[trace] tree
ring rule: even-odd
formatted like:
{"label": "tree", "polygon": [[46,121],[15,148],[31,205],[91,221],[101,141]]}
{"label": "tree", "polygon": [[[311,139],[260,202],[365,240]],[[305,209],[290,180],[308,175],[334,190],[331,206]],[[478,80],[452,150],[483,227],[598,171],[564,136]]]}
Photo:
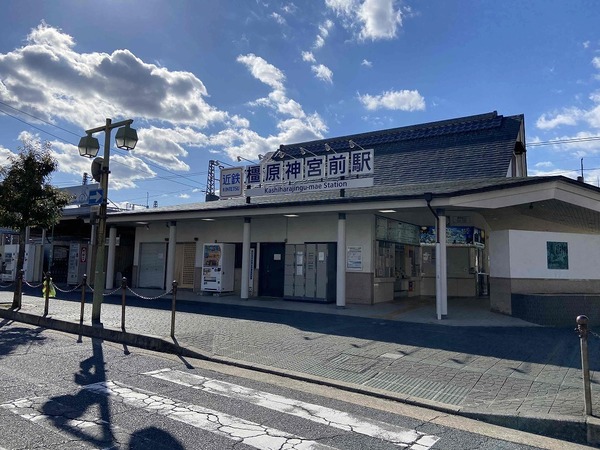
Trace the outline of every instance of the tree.
{"label": "tree", "polygon": [[[58,163],[51,155],[51,144],[47,142],[42,143],[32,140],[24,140],[18,155],[9,157],[9,165],[0,168],[0,226],[8,227],[20,232],[20,242],[16,268],[17,274],[21,273],[24,264],[26,227],[34,227],[48,229],[59,222],[62,214],[62,208],[69,203],[69,196],[49,184],[52,173],[56,170]],[[12,308],[20,308],[22,292],[18,284],[14,292]]]}

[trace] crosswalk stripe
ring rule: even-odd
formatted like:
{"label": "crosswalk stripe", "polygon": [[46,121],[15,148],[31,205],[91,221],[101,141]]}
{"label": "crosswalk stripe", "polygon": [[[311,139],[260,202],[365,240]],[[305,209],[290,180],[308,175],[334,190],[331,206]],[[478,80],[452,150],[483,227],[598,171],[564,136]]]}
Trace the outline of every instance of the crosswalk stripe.
{"label": "crosswalk stripe", "polygon": [[[73,430],[82,437],[86,436],[101,436],[107,432],[114,436],[117,434],[126,434],[126,432],[119,427],[108,423],[102,419],[90,420],[71,419],[65,418],[60,421],[60,425],[57,425],[57,421],[55,416],[52,417],[42,412],[43,405],[48,403],[49,399],[42,397],[31,397],[29,398],[21,398],[13,401],[0,404],[1,408],[8,410],[46,429],[58,432],[63,435],[68,435],[67,429]],[[108,447],[103,447],[102,450],[115,450],[117,446],[110,446]],[[82,448],[89,448],[82,443]],[[0,450],[6,450],[6,449],[0,446]]]}
{"label": "crosswalk stripe", "polygon": [[300,401],[222,381],[184,372],[178,370],[162,369],[144,374],[167,381],[213,394],[224,396],[240,400],[322,424],[340,429],[354,432],[390,442],[396,445],[414,450],[427,450],[439,440],[438,436],[426,435],[414,430],[387,423],[358,416],[334,409]]}
{"label": "crosswalk stripe", "polygon": [[125,404],[148,411],[158,413],[167,417],[253,447],[262,450],[280,449],[285,450],[331,450],[335,448],[282,431],[211,409],[184,402],[179,402],[157,394],[125,385],[121,383],[110,381],[106,381],[87,385],[82,388],[96,393],[121,399]]}

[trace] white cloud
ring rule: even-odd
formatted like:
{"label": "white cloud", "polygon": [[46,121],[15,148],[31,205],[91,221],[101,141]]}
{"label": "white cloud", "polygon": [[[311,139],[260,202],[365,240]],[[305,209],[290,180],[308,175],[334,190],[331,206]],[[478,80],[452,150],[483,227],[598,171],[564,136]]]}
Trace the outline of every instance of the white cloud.
{"label": "white cloud", "polygon": [[363,27],[360,33],[360,37],[365,40],[369,39],[374,41],[380,39],[391,39],[396,37],[397,28],[402,25],[402,15],[400,11],[394,9],[394,0],[366,0],[360,7],[358,16],[363,23]]}
{"label": "white cloud", "polygon": [[373,66],[373,63],[370,61],[366,59],[363,59],[361,63],[361,66],[364,66],[370,68]]}
{"label": "white cloud", "polygon": [[275,89],[283,89],[283,83],[285,79],[283,72],[260,57],[250,53],[250,54],[238,56],[237,61],[243,63],[250,71],[255,78]]}
{"label": "white cloud", "polygon": [[562,110],[564,111],[560,113],[545,113],[540,116],[536,122],[536,127],[540,129],[547,130],[555,128],[562,125],[568,125],[572,126],[577,124],[582,115],[582,110],[574,108]]}
{"label": "white cloud", "polygon": [[271,15],[271,16],[277,23],[281,25],[285,25],[286,23],[286,21],[284,17],[279,14],[275,12],[274,11]]}
{"label": "white cloud", "polygon": [[288,14],[294,14],[298,9],[298,7],[293,3],[289,3],[285,5],[280,9],[285,13]]}
{"label": "white cloud", "polygon": [[589,39],[588,41],[584,41],[582,44],[585,49],[589,48],[590,44],[590,43]]}
{"label": "white cloud", "polygon": [[592,59],[592,64],[596,69],[600,69],[600,57],[597,56]]}
{"label": "white cloud", "polygon": [[316,60],[312,52],[308,51],[303,51],[302,53],[302,57],[303,61],[308,62],[315,63],[316,61]]}
{"label": "white cloud", "polygon": [[331,20],[327,19],[326,21],[319,25],[319,31],[317,36],[315,39],[315,43],[313,44],[313,48],[318,49],[323,48],[325,41],[329,34],[329,31],[333,28],[334,24]]}
{"label": "white cloud", "polygon": [[[133,188],[137,181],[157,176],[147,163],[154,163],[165,169],[184,172],[190,169],[188,162],[193,151],[215,152],[219,160],[225,154],[233,158],[240,154],[256,160],[258,153],[266,153],[282,144],[322,138],[328,127],[318,114],[305,112],[301,104],[287,96],[284,72],[253,53],[238,56],[237,60],[248,68],[250,74],[270,88],[270,94],[252,103],[270,109],[269,116],[277,123],[275,132],[264,137],[249,128],[251,124],[247,118],[222,111],[208,103],[208,91],[203,82],[190,72],[172,71],[165,67],[147,63],[126,49],[105,53],[79,53],[73,38],[59,29],[43,23],[32,30],[23,46],[7,53],[0,53],[0,96],[3,102],[50,122],[67,121],[85,130],[104,123],[106,118],[133,118],[140,139],[135,150],[128,153],[115,149],[111,159],[110,189]],[[59,162],[59,171],[73,175],[80,181],[82,172],[90,172],[90,161],[80,157],[75,146],[53,141],[53,153]],[[0,162],[8,157],[9,151],[0,147]],[[294,8],[289,2],[289,12]]]}
{"label": "white cloud", "polygon": [[398,28],[402,26],[402,19],[403,15],[401,10],[396,7],[396,0],[326,0],[326,6],[335,12],[338,16],[342,18],[344,26],[350,29],[359,29],[358,38],[362,40],[369,40],[392,39],[396,37]]}
{"label": "white cloud", "polygon": [[317,78],[322,80],[331,84],[333,83],[332,79],[333,75],[333,72],[326,66],[322,64],[317,64],[319,65],[312,65],[311,68]]}
{"label": "white cloud", "polygon": [[373,111],[379,109],[399,110],[408,111],[425,110],[425,101],[418,91],[414,90],[402,90],[400,91],[387,91],[379,95],[371,95],[367,94],[358,96],[361,103],[369,110]]}
{"label": "white cloud", "polygon": [[153,64],[145,63],[127,50],[116,50],[112,54],[100,53],[76,53],[74,38],[57,29],[43,23],[31,31],[24,46],[5,54],[0,54],[0,73],[2,77],[3,98],[13,106],[47,120],[57,116],[83,128],[89,128],[90,124],[103,123],[105,117],[136,116],[176,123],[187,123],[202,127],[225,120],[227,114],[207,104],[204,98],[208,93],[203,83],[191,73],[171,71]]}

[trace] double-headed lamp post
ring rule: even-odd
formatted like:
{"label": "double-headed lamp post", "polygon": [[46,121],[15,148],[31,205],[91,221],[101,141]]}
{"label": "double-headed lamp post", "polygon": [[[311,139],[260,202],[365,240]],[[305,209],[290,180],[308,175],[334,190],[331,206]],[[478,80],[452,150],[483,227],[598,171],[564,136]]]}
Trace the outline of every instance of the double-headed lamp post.
{"label": "double-headed lamp post", "polygon": [[92,322],[99,323],[106,278],[105,267],[105,250],[107,207],[110,151],[110,135],[112,129],[118,128],[115,138],[117,147],[126,150],[131,150],[135,148],[138,140],[136,129],[130,128],[133,119],[113,123],[108,117],[104,126],[86,130],[86,136],[81,138],[78,149],[81,156],[93,158],[98,154],[99,148],[98,139],[94,138],[92,134],[104,131],[105,135],[103,161],[102,159],[100,185],[103,196],[100,204],[97,237],[97,250],[94,277],[94,288],[92,314]]}

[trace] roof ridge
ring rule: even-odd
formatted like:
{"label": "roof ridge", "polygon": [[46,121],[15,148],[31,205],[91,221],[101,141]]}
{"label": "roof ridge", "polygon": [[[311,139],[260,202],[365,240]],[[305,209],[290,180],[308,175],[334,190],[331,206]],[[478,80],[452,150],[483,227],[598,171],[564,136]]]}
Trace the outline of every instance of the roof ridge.
{"label": "roof ridge", "polygon": [[[457,131],[451,128],[463,124],[488,121],[499,118],[500,123],[504,117],[498,114],[496,110],[492,112],[437,121],[393,128],[330,138],[321,139],[312,141],[307,141],[300,143],[282,145],[283,148],[297,148],[301,146],[306,148],[322,146],[326,143],[337,149],[335,143],[343,143],[342,147],[347,147],[348,140],[359,140],[365,138],[371,138],[384,135],[397,135],[404,134],[408,135],[414,132],[421,130],[433,130],[448,127],[448,132],[452,133]],[[414,136],[412,138],[423,137],[425,136]],[[447,134],[440,130],[440,134]],[[411,139],[407,136],[406,138]]]}

